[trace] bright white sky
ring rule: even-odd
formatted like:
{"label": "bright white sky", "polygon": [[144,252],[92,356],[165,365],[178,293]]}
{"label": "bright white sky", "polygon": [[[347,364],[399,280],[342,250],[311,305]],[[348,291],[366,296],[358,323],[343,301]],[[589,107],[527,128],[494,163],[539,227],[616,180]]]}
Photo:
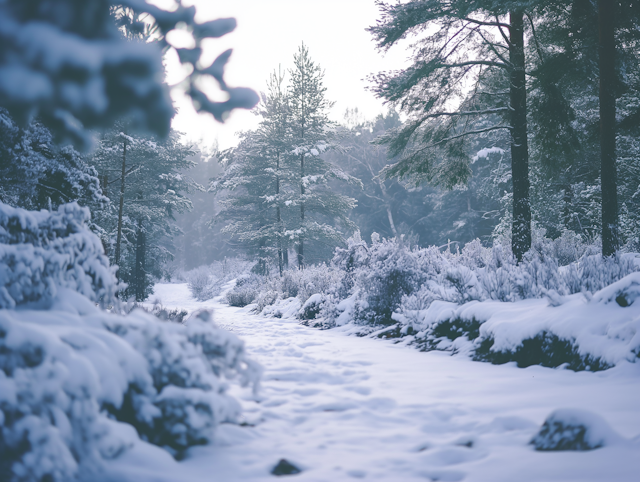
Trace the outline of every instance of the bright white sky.
{"label": "bright white sky", "polygon": [[[234,51],[226,70],[226,80],[229,85],[250,87],[259,92],[265,90],[268,76],[281,65],[283,69],[291,68],[293,56],[302,41],[308,46],[312,59],[326,70],[325,83],[328,99],[336,102],[331,113],[332,120],[341,121],[346,109],[356,107],[369,119],[384,111],[382,103],[366,90],[368,75],[384,70],[398,69],[405,65],[407,55],[405,49],[396,47],[384,56],[375,49],[371,36],[364,28],[374,24],[379,15],[374,0],[236,0],[230,1],[190,0],[196,5],[199,22],[224,17],[235,17],[239,25],[234,32],[220,39],[207,41],[203,49],[207,64],[229,47]],[[189,140],[210,146],[217,139],[222,150],[236,144],[235,132],[255,128],[258,118],[248,111],[235,111],[223,126],[208,115],[198,115],[184,96],[174,92],[174,102],[179,110],[172,127],[187,134]],[[177,82],[183,77],[176,55],[170,53],[167,58],[168,80],[170,84]],[[213,84],[206,93],[216,99],[216,88]],[[157,0],[153,3],[162,4],[163,0]]]}

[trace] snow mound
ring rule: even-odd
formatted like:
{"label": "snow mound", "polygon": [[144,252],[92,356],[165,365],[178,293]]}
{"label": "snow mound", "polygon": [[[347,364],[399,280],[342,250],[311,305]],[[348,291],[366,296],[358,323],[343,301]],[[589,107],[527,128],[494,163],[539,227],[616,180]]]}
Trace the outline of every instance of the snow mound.
{"label": "snow mound", "polygon": [[0,418],[4,425],[0,437],[0,473],[11,474],[15,480],[42,480],[65,481],[77,476],[80,471],[99,466],[102,460],[118,456],[142,440],[161,446],[175,455],[193,445],[207,443],[220,423],[236,421],[240,411],[240,404],[226,393],[229,380],[236,379],[240,384],[258,384],[260,367],[245,356],[244,345],[236,336],[194,316],[184,324],[164,323],[139,309],[123,317],[102,311],[74,291],[61,289],[49,310],[0,310]]}
{"label": "snow mound", "polygon": [[529,442],[539,451],[563,451],[567,450],[578,451],[591,450],[620,443],[625,440],[611,428],[603,418],[589,411],[574,409],[558,409],[549,415],[536,436]]}

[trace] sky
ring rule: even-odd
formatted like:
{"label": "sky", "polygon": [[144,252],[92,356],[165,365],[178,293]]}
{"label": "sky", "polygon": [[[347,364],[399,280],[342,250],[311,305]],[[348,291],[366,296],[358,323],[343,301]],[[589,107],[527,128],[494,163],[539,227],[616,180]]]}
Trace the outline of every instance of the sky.
{"label": "sky", "polygon": [[[376,51],[371,35],[364,29],[374,24],[379,15],[374,0],[236,0],[230,1],[190,0],[197,9],[197,21],[203,21],[226,17],[236,17],[238,29],[222,38],[207,40],[204,46],[203,63],[207,64],[228,48],[234,49],[231,59],[227,65],[225,77],[228,85],[250,87],[259,92],[264,91],[270,74],[280,66],[285,70],[291,68],[294,55],[303,41],[308,48],[312,59],[325,70],[325,83],[327,99],[336,102],[330,113],[331,120],[342,121],[345,109],[357,107],[367,118],[374,117],[386,109],[367,89],[367,76],[381,71],[398,69],[406,65],[407,52],[401,47],[395,47],[385,54]],[[237,144],[236,132],[256,128],[259,119],[249,111],[243,110],[234,111],[224,125],[218,123],[209,115],[198,115],[184,95],[175,88],[172,94],[178,112],[173,123],[174,128],[185,133],[188,140],[208,147],[217,141],[221,150]],[[170,52],[166,59],[169,84],[177,83],[184,75],[175,53]],[[213,82],[204,91],[213,99],[221,99],[219,91]],[[155,0],[161,6],[164,0]]]}

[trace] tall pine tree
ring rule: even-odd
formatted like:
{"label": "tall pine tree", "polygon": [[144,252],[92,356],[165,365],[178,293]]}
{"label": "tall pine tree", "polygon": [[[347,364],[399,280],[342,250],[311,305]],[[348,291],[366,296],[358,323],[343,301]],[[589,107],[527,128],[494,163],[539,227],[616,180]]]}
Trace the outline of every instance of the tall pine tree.
{"label": "tall pine tree", "polygon": [[323,84],[324,70],[310,58],[308,49],[303,43],[294,57],[294,66],[290,71],[289,100],[291,108],[292,154],[299,164],[298,180],[299,186],[299,196],[296,202],[299,209],[299,218],[290,232],[297,237],[297,259],[299,268],[303,268],[307,261],[305,257],[305,244],[307,240],[335,245],[342,241],[342,233],[333,225],[337,222],[351,229],[355,226],[347,217],[347,213],[355,206],[355,199],[332,192],[327,186],[328,180],[337,179],[359,185],[359,181],[322,158],[322,153],[335,144],[335,126],[328,120],[328,111],[334,104],[326,99],[326,89]]}
{"label": "tall pine tree", "polygon": [[414,51],[413,64],[404,71],[379,74],[375,79],[374,92],[381,98],[399,107],[408,117],[408,122],[401,128],[382,139],[390,145],[390,155],[402,155],[400,160],[385,171],[387,176],[407,177],[414,183],[426,182],[450,188],[467,182],[471,174],[468,140],[473,136],[504,130],[510,131],[513,198],[512,249],[519,260],[531,246],[531,217],[529,197],[527,113],[525,66],[524,17],[528,3],[447,1],[431,0],[412,0],[394,5],[378,2],[383,17],[370,29],[380,49],[386,50],[408,35],[419,34],[420,38],[413,46]]}

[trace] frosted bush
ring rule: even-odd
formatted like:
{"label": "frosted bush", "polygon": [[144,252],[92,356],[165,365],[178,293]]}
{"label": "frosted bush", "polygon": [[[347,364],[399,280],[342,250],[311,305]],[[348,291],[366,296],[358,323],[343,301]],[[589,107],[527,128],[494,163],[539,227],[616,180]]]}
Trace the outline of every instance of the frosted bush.
{"label": "frosted bush", "polygon": [[0,202],[0,308],[13,308],[17,306],[39,304],[43,306],[55,297],[59,288],[69,288],[82,294],[92,301],[107,305],[115,303],[116,279],[103,250],[100,240],[87,229],[86,225],[90,218],[89,210],[74,203],[60,206],[56,212],[41,211],[35,212],[11,207]]}
{"label": "frosted bush", "polygon": [[232,306],[239,307],[243,307],[254,302],[257,297],[263,283],[263,277],[256,274],[250,274],[237,279],[235,286],[226,293],[226,301]]}
{"label": "frosted bush", "polygon": [[177,455],[190,446],[210,441],[218,424],[238,419],[239,403],[226,393],[229,380],[256,388],[260,375],[260,367],[246,357],[243,344],[235,335],[216,328],[207,312],[196,313],[184,323],[165,323],[140,309],[123,316],[103,311],[95,304],[113,302],[117,283],[105,257],[99,239],[84,226],[89,212],[72,203],[55,212],[31,212],[0,205],[0,277],[3,298],[0,313],[0,479],[11,481],[69,481],[80,477],[89,479],[105,459],[117,457],[143,440],[159,445]]}
{"label": "frosted bush", "polygon": [[212,298],[215,295],[214,290],[214,285],[208,270],[204,267],[200,267],[189,272],[186,276],[188,284],[188,287],[193,297],[200,301],[205,301]]}
{"label": "frosted bush", "polygon": [[249,274],[251,267],[251,263],[245,259],[239,258],[226,258],[223,260],[215,261],[209,265],[199,267],[187,272],[183,276],[187,281],[189,289],[193,297],[201,301],[206,301],[220,294],[224,285],[232,280]]}
{"label": "frosted bush", "polygon": [[355,317],[362,322],[373,324],[392,324],[391,314],[398,307],[403,296],[412,293],[426,280],[431,273],[419,268],[426,267],[420,258],[418,250],[411,250],[400,241],[392,240],[384,240],[370,247],[366,265],[356,267],[356,285],[362,287],[362,296],[356,304]]}

